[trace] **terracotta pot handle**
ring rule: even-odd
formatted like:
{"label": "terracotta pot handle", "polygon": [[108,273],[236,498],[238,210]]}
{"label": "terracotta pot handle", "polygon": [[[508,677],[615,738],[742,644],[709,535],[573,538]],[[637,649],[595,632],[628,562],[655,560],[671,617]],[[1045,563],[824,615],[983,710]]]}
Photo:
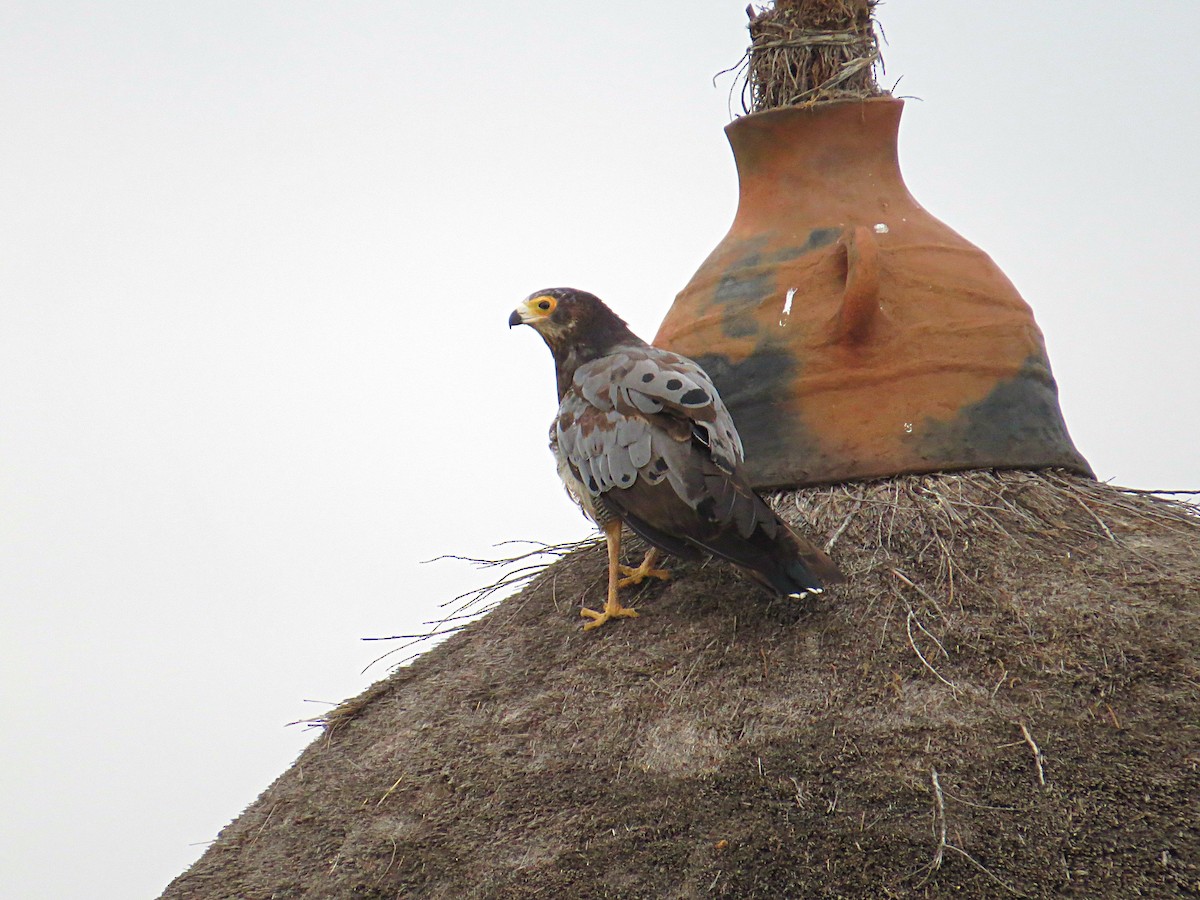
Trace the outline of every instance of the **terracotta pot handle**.
{"label": "terracotta pot handle", "polygon": [[879,281],[878,246],[871,230],[863,225],[846,229],[841,242],[845,249],[846,259],[846,279],[841,306],[833,321],[832,340],[837,343],[850,344],[862,343],[866,338],[879,311]]}

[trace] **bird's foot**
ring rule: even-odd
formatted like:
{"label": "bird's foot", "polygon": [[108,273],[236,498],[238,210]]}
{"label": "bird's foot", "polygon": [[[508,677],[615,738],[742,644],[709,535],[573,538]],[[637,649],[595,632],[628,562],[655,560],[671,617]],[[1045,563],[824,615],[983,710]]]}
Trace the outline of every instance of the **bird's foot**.
{"label": "bird's foot", "polygon": [[621,575],[626,576],[618,580],[618,588],[624,588],[635,586],[650,578],[666,581],[670,580],[671,576],[670,570],[647,567],[643,565],[636,567],[620,565]]}
{"label": "bird's foot", "polygon": [[580,616],[592,619],[583,626],[584,630],[591,630],[599,627],[609,620],[614,618],[627,617],[636,618],[639,614],[634,608],[622,606],[619,602],[610,602],[605,605],[604,611],[597,611],[585,607],[581,609]]}
{"label": "bird's foot", "polygon": [[658,560],[659,555],[656,551],[652,550],[647,552],[641,564],[637,568],[624,565],[619,566],[620,573],[626,577],[620,579],[617,583],[618,588],[630,587],[640,584],[648,578],[654,578],[664,581],[670,580],[671,575],[669,570],[654,567]]}

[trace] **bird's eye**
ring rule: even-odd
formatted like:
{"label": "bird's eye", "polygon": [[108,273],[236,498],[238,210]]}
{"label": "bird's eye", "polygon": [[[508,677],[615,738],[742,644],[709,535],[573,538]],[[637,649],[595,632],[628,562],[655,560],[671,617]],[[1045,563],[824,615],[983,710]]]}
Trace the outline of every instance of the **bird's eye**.
{"label": "bird's eye", "polygon": [[548,311],[551,307],[551,304],[549,300],[543,299],[537,304],[538,308],[544,311]]}
{"label": "bird's eye", "polygon": [[550,295],[539,295],[528,301],[530,307],[545,315],[552,313],[557,308],[557,299]]}

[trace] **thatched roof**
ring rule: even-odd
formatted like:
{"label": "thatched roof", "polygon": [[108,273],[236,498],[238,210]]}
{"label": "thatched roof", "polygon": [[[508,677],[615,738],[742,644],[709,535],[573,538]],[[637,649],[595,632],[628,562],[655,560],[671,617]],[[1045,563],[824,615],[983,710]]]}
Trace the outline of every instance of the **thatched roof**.
{"label": "thatched roof", "polygon": [[526,589],[342,709],[331,727],[165,892],[167,898],[466,897],[1194,897],[1200,873],[1200,519],[1180,505],[1055,473],[976,473],[902,478],[783,494],[776,501],[828,541],[850,583],[807,605],[771,600],[726,565],[683,566],[672,583],[647,587],[637,601],[643,617],[582,633],[577,608],[603,592],[603,549],[587,547],[546,569]]}

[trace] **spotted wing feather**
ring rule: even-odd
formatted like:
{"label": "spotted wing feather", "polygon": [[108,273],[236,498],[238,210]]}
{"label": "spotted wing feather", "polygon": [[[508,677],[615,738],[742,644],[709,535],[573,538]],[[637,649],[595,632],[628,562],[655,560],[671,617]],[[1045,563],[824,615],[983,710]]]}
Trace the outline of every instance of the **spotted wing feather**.
{"label": "spotted wing feather", "polygon": [[624,349],[580,367],[576,372],[568,396],[575,395],[597,409],[621,411],[626,417],[645,418],[662,414],[680,421],[689,422],[709,447],[715,460],[731,471],[743,461],[744,453],[732,419],[707,374],[694,362],[675,353],[648,346]]}

